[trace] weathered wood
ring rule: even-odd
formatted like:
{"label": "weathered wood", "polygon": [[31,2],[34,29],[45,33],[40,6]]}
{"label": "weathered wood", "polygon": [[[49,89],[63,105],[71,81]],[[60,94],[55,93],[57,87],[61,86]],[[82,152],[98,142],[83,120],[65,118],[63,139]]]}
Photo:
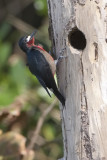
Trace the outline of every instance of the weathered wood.
{"label": "weathered wood", "polygon": [[[69,56],[61,62],[58,66],[58,79],[59,87],[61,92],[66,98],[66,107],[62,113],[62,120],[64,143],[64,156],[65,160],[107,160],[107,0],[47,0],[48,4],[49,15],[50,25],[50,35],[52,42],[54,48],[55,48],[57,56],[60,49],[66,47],[66,50],[64,54]],[[71,30],[71,37],[75,29],[82,31],[85,36],[86,40],[86,46],[84,50],[75,49],[69,44],[68,36]],[[80,45],[81,41],[81,36],[75,39]]]}

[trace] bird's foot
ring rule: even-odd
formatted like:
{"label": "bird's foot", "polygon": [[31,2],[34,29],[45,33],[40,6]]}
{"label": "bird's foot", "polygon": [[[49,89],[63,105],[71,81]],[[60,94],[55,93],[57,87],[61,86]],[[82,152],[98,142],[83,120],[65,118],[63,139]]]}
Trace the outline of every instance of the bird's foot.
{"label": "bird's foot", "polygon": [[63,58],[67,58],[67,56],[63,56],[64,52],[66,48],[64,48],[60,50],[59,53],[59,57],[58,57],[56,61],[55,59],[55,64],[57,65],[59,61],[63,59]]}
{"label": "bird's foot", "polygon": [[67,58],[67,56],[59,56],[57,60],[54,60],[56,65],[60,62],[60,60],[64,59],[62,58]]}
{"label": "bird's foot", "polygon": [[64,52],[66,49],[66,47],[62,49],[59,51],[59,54],[60,56],[64,54]]}

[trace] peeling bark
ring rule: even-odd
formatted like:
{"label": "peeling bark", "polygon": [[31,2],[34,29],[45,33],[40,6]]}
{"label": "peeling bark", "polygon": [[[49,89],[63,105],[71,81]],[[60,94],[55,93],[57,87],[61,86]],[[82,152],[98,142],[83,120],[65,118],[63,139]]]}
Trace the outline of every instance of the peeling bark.
{"label": "peeling bark", "polygon": [[[66,98],[66,106],[61,115],[62,121],[62,127],[64,142],[64,160],[107,160],[107,96],[107,0],[59,0],[50,1],[52,0],[47,0],[48,4],[49,17],[50,25],[50,35],[52,42],[53,47],[56,52],[56,56],[58,57],[58,52],[62,49],[66,47],[65,55],[68,57],[65,59],[58,65],[57,70],[59,87],[61,92]],[[86,40],[86,44],[85,45],[84,35]]]}

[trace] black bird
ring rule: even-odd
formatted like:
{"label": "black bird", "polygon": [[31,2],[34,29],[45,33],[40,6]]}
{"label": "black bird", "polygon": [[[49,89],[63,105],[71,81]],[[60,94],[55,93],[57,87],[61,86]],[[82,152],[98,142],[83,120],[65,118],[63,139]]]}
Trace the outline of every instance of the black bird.
{"label": "black bird", "polygon": [[48,89],[50,89],[52,91],[62,104],[64,107],[65,105],[65,99],[60,92],[59,92],[54,79],[54,75],[56,71],[56,65],[54,60],[50,54],[44,50],[42,46],[40,45],[35,45],[34,42],[34,36],[36,32],[35,30],[33,33],[28,36],[23,36],[25,37],[20,38],[19,43],[20,48],[26,53],[27,59],[27,65],[32,74],[34,74],[36,76],[40,83],[45,89],[50,97],[52,97],[51,96]]}

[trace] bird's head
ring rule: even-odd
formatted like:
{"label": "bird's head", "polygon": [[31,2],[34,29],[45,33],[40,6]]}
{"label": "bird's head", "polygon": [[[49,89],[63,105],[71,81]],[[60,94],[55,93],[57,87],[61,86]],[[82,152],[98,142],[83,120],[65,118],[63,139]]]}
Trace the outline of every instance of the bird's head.
{"label": "bird's head", "polygon": [[34,35],[35,35],[37,31],[35,30],[34,32],[27,36],[21,37],[19,40],[19,46],[25,53],[29,48],[30,47],[34,45]]}

